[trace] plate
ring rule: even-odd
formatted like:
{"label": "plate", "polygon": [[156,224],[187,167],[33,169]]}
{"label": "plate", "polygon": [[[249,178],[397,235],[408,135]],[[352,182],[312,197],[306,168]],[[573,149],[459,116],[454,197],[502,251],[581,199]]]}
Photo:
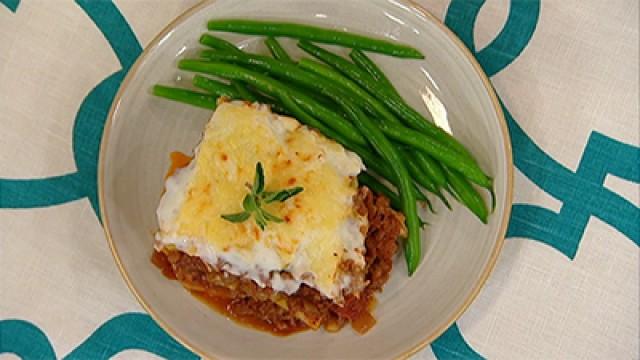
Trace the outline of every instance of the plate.
{"label": "plate", "polygon": [[[217,0],[200,3],[176,19],[150,43],[127,75],[115,99],[105,127],[101,148],[99,168],[99,196],[105,231],[116,262],[130,289],[149,314],[170,334],[199,355],[215,358],[360,358],[367,359],[408,357],[438,337],[462,314],[479,292],[495,263],[503,242],[510,213],[513,175],[509,135],[498,101],[486,76],[462,43],[440,22],[416,4],[395,0],[323,0],[309,1],[287,0]],[[150,262],[153,234],[157,226],[155,212],[163,187],[163,177],[169,165],[169,153],[175,150],[192,153],[212,112],[152,97],[149,91],[154,83],[184,83],[191,76],[176,69],[177,60],[194,54],[199,47],[197,40],[205,30],[206,21],[213,18],[244,18],[282,20],[318,25],[393,39],[416,47],[426,55],[425,60],[410,60],[372,54],[406,100],[464,143],[477,158],[483,169],[495,179],[497,206],[487,225],[483,225],[466,209],[456,204],[452,212],[437,206],[437,215],[428,215],[429,226],[422,233],[424,256],[416,273],[409,279],[402,256],[398,256],[389,282],[381,295],[375,313],[378,323],[370,332],[361,337],[348,327],[336,334],[311,330],[282,339],[237,325],[195,299],[176,282],[167,280]],[[219,35],[252,52],[266,52],[260,37],[230,34]],[[283,39],[284,46],[295,56],[300,55],[293,40]]]}

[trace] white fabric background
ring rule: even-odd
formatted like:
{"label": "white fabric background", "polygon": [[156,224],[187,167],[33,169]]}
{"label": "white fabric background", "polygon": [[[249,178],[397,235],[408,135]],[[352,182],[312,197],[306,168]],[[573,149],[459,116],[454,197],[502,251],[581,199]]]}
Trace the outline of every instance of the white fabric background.
{"label": "white fabric background", "polygon": [[[606,224],[594,219],[589,224],[574,262],[541,243],[522,239],[508,239],[496,269],[482,293],[458,323],[468,343],[481,354],[491,359],[639,359],[639,247]],[[492,80],[500,96],[528,135],[556,160],[575,171],[590,132],[596,130],[621,141],[639,146],[640,140],[638,100],[638,2],[634,0],[543,0],[540,18],[534,37],[520,57]],[[73,121],[80,102],[92,87],[120,67],[112,51],[86,14],[72,0],[23,0],[15,15],[0,5],[0,178],[32,178],[74,172],[71,138]],[[0,319],[15,318],[31,321],[47,334],[59,358],[70,352],[104,321],[122,312],[141,310],[118,273],[97,220],[87,199],[49,208],[21,210],[0,209]],[[197,1],[193,0],[116,0],[117,5],[143,46],[168,22]],[[479,48],[485,45],[501,30],[510,6],[508,0],[489,0],[480,13],[475,35]],[[515,201],[541,205],[557,210],[561,204],[518,173],[516,177]],[[610,176],[607,185],[639,206],[640,187]],[[442,19],[449,2],[441,0],[420,0],[421,4]],[[116,358],[148,358],[154,355],[128,350]],[[428,348],[416,355],[415,359],[432,359],[434,354]]]}

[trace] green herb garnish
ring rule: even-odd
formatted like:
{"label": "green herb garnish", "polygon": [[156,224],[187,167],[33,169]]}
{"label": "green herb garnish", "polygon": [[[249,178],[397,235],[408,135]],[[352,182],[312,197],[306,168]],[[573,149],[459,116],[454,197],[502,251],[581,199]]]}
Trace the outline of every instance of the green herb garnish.
{"label": "green herb garnish", "polygon": [[268,212],[260,206],[264,203],[283,202],[302,192],[304,189],[301,187],[296,187],[273,192],[271,191],[264,191],[265,188],[264,173],[262,165],[259,161],[256,165],[256,174],[252,185],[246,184],[250,191],[245,197],[242,204],[244,211],[233,214],[221,215],[222,218],[233,223],[241,223],[253,216],[259,228],[263,231],[268,222],[282,223],[284,220]]}

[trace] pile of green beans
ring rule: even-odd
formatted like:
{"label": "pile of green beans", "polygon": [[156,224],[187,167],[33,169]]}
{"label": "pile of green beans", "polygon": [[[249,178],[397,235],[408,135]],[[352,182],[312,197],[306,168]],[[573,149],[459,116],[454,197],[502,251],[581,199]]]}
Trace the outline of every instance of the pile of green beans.
{"label": "pile of green beans", "polygon": [[[198,59],[184,59],[178,62],[178,69],[194,73],[192,84],[198,91],[158,85],[153,86],[152,93],[157,96],[207,109],[215,109],[219,97],[268,104],[277,113],[293,116],[302,123],[317,130],[360,156],[368,169],[357,177],[360,183],[389,198],[392,207],[404,214],[407,230],[407,237],[404,247],[409,274],[413,274],[419,265],[421,254],[420,228],[427,224],[418,217],[418,202],[425,202],[434,211],[429,199],[421,190],[434,194],[451,210],[445,191],[465,206],[483,222],[487,223],[490,212],[483,197],[476,186],[489,190],[494,207],[493,180],[482,169],[467,149],[447,132],[430,122],[419,112],[406,103],[387,76],[364,51],[375,52],[398,57],[422,59],[423,55],[417,50],[409,46],[346,32],[298,24],[249,20],[212,20],[207,24],[210,31],[232,32],[265,36],[264,44],[271,56],[247,53],[228,41],[208,33],[202,35],[199,42],[209,49],[200,52]],[[298,47],[315,58],[293,59],[279,42],[277,37],[298,39]],[[349,60],[311,43],[310,41],[350,47]],[[396,189],[384,185],[382,178]]]}

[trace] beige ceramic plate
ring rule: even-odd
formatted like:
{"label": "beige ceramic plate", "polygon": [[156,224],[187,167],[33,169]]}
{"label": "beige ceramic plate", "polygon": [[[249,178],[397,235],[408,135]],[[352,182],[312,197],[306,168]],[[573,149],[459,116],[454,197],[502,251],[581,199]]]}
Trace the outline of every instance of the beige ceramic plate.
{"label": "beige ceramic plate", "polygon": [[[219,0],[205,2],[188,11],[167,27],[147,48],[127,76],[114,102],[102,140],[99,173],[100,201],[106,233],[116,261],[130,288],[144,307],[162,327],[192,350],[206,357],[223,358],[357,358],[364,359],[406,357],[430,343],[458,318],[476,296],[495,263],[503,241],[510,211],[512,186],[512,164],[510,144],[505,122],[488,80],[457,38],[426,11],[408,2],[393,0],[244,0]],[[412,278],[408,278],[402,256],[398,257],[391,279],[381,296],[375,314],[379,323],[368,333],[359,337],[349,327],[337,334],[307,332],[286,338],[280,338],[239,326],[211,310],[183,290],[178,283],[166,280],[149,261],[156,222],[155,211],[163,186],[163,177],[169,165],[169,152],[177,150],[191,153],[211,112],[151,97],[148,92],[153,83],[183,82],[188,75],[175,69],[176,60],[193,52],[208,19],[228,17],[278,19],[325,26],[394,39],[416,46],[428,57],[423,61],[374,56],[410,103],[433,118],[440,125],[448,129],[477,156],[482,167],[495,178],[497,207],[488,225],[483,225],[464,208],[456,206],[453,212],[440,207],[437,216],[430,215],[427,220],[431,224],[423,233],[425,254],[420,267]],[[264,51],[260,38],[222,34],[227,38],[252,51]],[[285,41],[286,47],[296,54],[294,42]]]}

